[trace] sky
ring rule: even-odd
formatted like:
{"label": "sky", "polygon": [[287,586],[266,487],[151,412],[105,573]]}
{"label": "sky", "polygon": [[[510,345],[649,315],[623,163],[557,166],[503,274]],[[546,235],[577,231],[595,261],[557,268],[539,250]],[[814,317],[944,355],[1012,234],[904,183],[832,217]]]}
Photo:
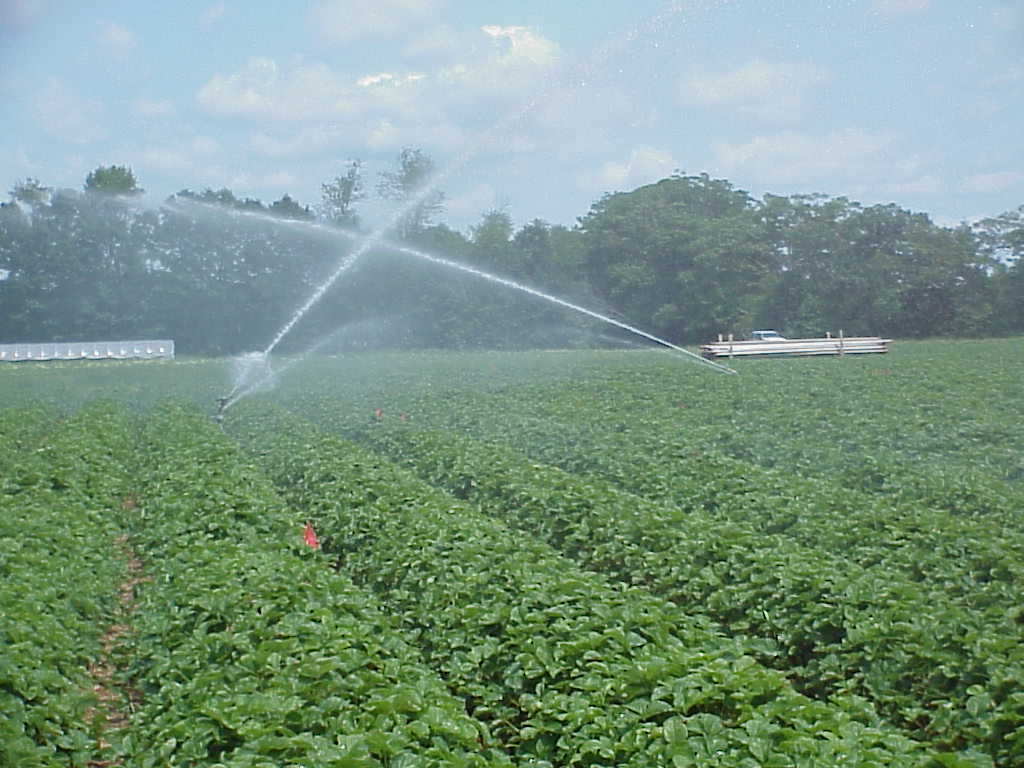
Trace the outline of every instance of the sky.
{"label": "sky", "polygon": [[371,227],[388,221],[390,206],[375,195],[380,173],[394,170],[402,147],[421,148],[441,171],[436,182],[447,200],[441,220],[467,234],[487,211],[506,210],[518,226],[536,219],[572,227],[606,193],[628,191],[678,172],[723,178],[754,195],[820,193],[872,204],[892,202],[950,225],[1012,210],[1024,203],[1024,4],[1021,0],[601,0],[313,0],[271,3],[254,0],[147,2],[140,0],[0,0],[0,102],[3,106],[0,178],[4,192],[28,177],[49,186],[81,188],[88,172],[102,165],[128,165],[155,204],[180,189],[229,188],[237,195],[270,202],[286,194],[315,208],[324,183],[344,172],[349,160],[361,160],[366,198],[358,207]]}

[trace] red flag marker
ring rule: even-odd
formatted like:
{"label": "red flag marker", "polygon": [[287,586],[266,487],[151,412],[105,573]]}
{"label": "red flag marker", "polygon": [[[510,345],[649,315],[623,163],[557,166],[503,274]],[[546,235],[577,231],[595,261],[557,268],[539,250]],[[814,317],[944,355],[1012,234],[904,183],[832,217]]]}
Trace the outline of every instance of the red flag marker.
{"label": "red flag marker", "polygon": [[313,549],[320,549],[320,544],[317,535],[311,523],[307,522],[305,526],[304,535],[304,540],[306,545]]}

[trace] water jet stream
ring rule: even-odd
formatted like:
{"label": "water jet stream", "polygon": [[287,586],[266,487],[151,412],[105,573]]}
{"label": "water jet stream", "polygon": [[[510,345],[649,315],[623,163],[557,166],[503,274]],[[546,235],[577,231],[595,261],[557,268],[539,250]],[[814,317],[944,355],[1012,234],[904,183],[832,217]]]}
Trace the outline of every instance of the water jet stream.
{"label": "water jet stream", "polygon": [[396,244],[381,243],[382,247],[416,257],[443,266],[470,274],[491,282],[529,294],[590,317],[615,326],[651,341],[724,373],[737,374],[734,369],[704,358],[672,343],[640,329],[582,306],[543,292],[510,279],[501,277],[455,261]]}
{"label": "water jet stream", "polygon": [[250,353],[241,357],[242,361],[260,358],[263,363],[263,373],[254,378],[247,369],[238,379],[232,391],[225,397],[218,399],[218,417],[237,402],[248,395],[266,388],[270,389],[278,378],[332,341],[340,334],[369,321],[358,321],[353,323],[345,323],[275,370],[270,365],[269,357],[260,352]]}
{"label": "water jet stream", "polygon": [[[321,284],[299,312],[295,314],[265,351],[252,353],[243,357],[251,366],[259,365],[270,371],[252,383],[246,368],[239,376],[222,409],[225,410],[243,397],[270,383],[274,378],[304,359],[324,342],[315,345],[276,373],[269,370],[269,353],[310,307],[319,300],[340,275],[355,265],[356,261],[374,246],[411,256],[531,295],[624,330],[701,364],[724,373],[737,374],[736,370],[705,358],[646,331],[593,310],[523,284],[456,261],[385,240],[381,231],[365,238],[359,234],[318,222],[279,218],[251,211],[238,211],[196,201],[189,201],[188,207],[223,215],[251,219],[280,226],[344,237],[359,243],[355,251],[345,256],[327,281]],[[172,206],[180,210],[187,207],[177,202]]]}
{"label": "water jet stream", "polygon": [[[382,231],[367,239],[339,228],[320,223],[278,218],[249,211],[235,211],[193,201],[189,204],[211,212],[254,219],[280,226],[344,237],[359,242],[357,249],[344,257],[330,278],[319,286],[300,311],[294,315],[266,350],[247,354],[239,359],[240,369],[236,374],[235,384],[220,408],[221,414],[244,397],[262,387],[271,385],[274,379],[304,359],[323,344],[326,339],[313,346],[283,368],[275,372],[270,367],[270,352],[311,306],[317,302],[342,273],[354,266],[357,260],[374,246],[411,256],[525,293],[624,330],[654,343],[668,350],[723,373],[737,374],[736,370],[705,358],[646,331],[588,308],[523,284],[450,259],[384,240]],[[252,371],[257,369],[265,371],[254,380]]]}
{"label": "water jet stream", "polygon": [[[490,143],[505,135],[511,134],[516,126],[561,88],[581,81],[584,85],[594,67],[607,61],[612,53],[618,53],[624,48],[635,43],[641,36],[662,27],[669,18],[684,11],[684,3],[674,0],[665,4],[662,10],[638,23],[576,66],[563,66],[556,76],[547,78],[539,91],[518,108],[513,110],[474,137],[460,153],[442,169],[426,180],[413,196],[396,209],[385,223],[363,238],[357,248],[342,259],[330,275],[298,309],[265,349],[263,354],[268,356],[292,329],[322,297],[332,285],[390,232],[403,217],[425,201],[441,182],[461,169]],[[656,340],[661,344],[668,344],[661,340]]]}

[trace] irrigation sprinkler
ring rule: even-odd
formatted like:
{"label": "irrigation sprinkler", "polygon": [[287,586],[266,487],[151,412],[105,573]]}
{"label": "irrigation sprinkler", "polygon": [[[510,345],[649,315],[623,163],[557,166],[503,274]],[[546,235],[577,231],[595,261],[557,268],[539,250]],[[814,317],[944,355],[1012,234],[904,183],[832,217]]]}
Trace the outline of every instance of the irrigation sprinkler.
{"label": "irrigation sprinkler", "polygon": [[222,430],[224,429],[223,424],[225,411],[230,401],[229,397],[225,396],[223,397],[216,398],[217,410],[214,419],[220,426]]}

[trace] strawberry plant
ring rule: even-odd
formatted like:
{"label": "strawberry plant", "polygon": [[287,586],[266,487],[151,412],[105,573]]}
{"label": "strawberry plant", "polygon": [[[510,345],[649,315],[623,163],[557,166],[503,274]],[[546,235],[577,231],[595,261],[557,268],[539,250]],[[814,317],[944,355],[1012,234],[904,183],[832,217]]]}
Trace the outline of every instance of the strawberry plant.
{"label": "strawberry plant", "polygon": [[[850,693],[865,697],[901,725],[943,750],[985,743],[997,756],[1010,757],[999,735],[1007,723],[1014,723],[1018,706],[1005,687],[1021,667],[1022,624],[1001,607],[1013,599],[1013,570],[994,582],[990,605],[958,598],[957,593],[905,578],[902,572],[879,563],[864,567],[826,549],[811,548],[783,533],[766,533],[759,525],[697,509],[686,512],[632,496],[594,479],[585,480],[448,432],[428,432],[404,427],[368,430],[365,438],[428,478],[528,533],[542,538],[587,568],[648,589],[671,600],[689,613],[705,614],[732,633],[768,641],[760,660],[792,674],[803,692],[826,699]],[[986,709],[973,717],[947,718],[950,708],[962,711],[982,690],[986,692]]]}
{"label": "strawberry plant", "polygon": [[372,590],[419,643],[426,660],[443,675],[453,693],[468,701],[474,716],[488,719],[492,734],[519,755],[556,764],[597,765],[701,764],[705,765],[830,763],[845,760],[858,765],[924,764],[926,757],[909,741],[881,725],[869,707],[852,699],[840,705],[813,701],[795,692],[782,677],[752,659],[745,644],[725,639],[700,617],[691,617],[639,587],[617,584],[578,568],[537,541],[516,534],[460,502],[425,485],[352,444],[324,435],[286,415],[274,418],[264,409],[235,417],[231,424],[292,502],[316,522],[324,551],[335,558],[337,568]]}
{"label": "strawberry plant", "polygon": [[[4,476],[0,496],[0,758],[0,764],[14,766],[81,766],[104,755],[97,736],[103,725],[88,668],[100,657],[102,636],[116,615],[116,594],[124,564],[115,541],[119,533],[118,514],[127,490],[132,457],[131,420],[118,407],[96,404],[60,425],[52,417],[28,439],[30,450],[17,451]],[[47,418],[36,409],[19,414],[25,418]]]}
{"label": "strawberry plant", "polygon": [[467,714],[462,702],[451,695],[368,594],[331,569],[326,558],[303,543],[303,518],[291,512],[264,478],[243,460],[227,438],[196,410],[168,404],[148,414],[144,440],[148,453],[133,522],[133,540],[147,563],[151,581],[143,585],[134,619],[135,631],[126,660],[131,681],[140,688],[142,705],[121,747],[125,756],[138,766],[235,766],[300,764],[350,766],[483,766],[512,764],[509,756],[492,745],[486,725]]}

